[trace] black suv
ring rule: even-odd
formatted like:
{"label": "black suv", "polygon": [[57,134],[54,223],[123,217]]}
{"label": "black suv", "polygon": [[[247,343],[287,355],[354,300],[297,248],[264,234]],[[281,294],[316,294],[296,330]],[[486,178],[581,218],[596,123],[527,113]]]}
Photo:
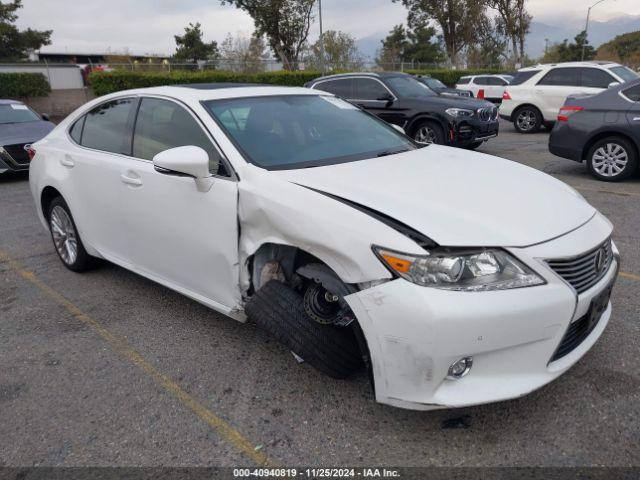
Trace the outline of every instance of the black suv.
{"label": "black suv", "polygon": [[567,98],[564,105],[560,110],[549,140],[549,151],[555,155],[580,162],[585,160],[592,175],[603,181],[619,181],[629,177],[638,171],[640,143],[640,80],[634,80],[611,88],[592,96],[571,96]]}
{"label": "black suv", "polygon": [[352,73],[322,77],[307,83],[307,87],[332,93],[378,116],[389,123],[402,127],[409,136],[419,143],[434,143],[474,149],[498,134],[498,112],[496,107],[488,101],[438,94],[409,75],[401,73]]}

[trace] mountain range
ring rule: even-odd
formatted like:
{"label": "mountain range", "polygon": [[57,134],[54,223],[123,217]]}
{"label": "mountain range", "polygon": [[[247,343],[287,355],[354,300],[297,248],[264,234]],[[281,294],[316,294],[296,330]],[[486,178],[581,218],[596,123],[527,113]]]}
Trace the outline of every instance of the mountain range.
{"label": "mountain range", "polygon": [[[585,19],[577,17],[570,18],[565,17],[555,20],[546,18],[532,21],[530,32],[526,41],[527,54],[532,58],[540,57],[544,53],[546,41],[550,44],[561,42],[565,39],[572,40],[585,26]],[[612,39],[616,36],[625,33],[640,30],[640,15],[617,14],[604,21],[591,20],[589,27],[589,42],[596,47]],[[357,45],[364,58],[374,59],[381,45],[381,40],[387,36],[388,32],[378,32],[357,40]]]}

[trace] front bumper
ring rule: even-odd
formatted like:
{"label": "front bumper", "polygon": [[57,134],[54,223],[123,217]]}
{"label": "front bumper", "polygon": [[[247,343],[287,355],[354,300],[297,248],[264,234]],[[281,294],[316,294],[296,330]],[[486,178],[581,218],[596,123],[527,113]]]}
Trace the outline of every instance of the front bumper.
{"label": "front bumper", "polygon": [[[590,249],[611,235],[611,225],[604,217],[598,215],[582,228],[549,242],[526,248],[509,248],[511,253],[534,268],[548,283],[542,286],[491,292],[455,292],[418,286],[401,279],[388,282],[352,295],[346,298],[355,314],[367,340],[371,357],[377,401],[400,407],[421,410],[470,406],[520,397],[552,381],[566,371],[590,349],[605,329],[611,314],[610,304],[591,333],[567,355],[555,361],[550,361],[571,323],[586,315],[593,298],[615,281],[619,260],[614,246],[615,259],[604,277],[590,289],[579,295],[547,266],[543,259],[570,257]],[[465,356],[473,356],[473,369],[463,379],[451,380],[446,378],[450,364]]]}
{"label": "front bumper", "polygon": [[462,121],[457,124],[450,125],[449,139],[452,144],[461,146],[484,141],[494,138],[499,134],[499,123],[497,119],[490,121]]}

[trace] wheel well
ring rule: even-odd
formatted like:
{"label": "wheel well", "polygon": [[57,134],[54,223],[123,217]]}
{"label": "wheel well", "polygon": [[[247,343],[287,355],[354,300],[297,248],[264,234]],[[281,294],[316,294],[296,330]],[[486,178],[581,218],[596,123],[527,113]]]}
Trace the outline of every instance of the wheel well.
{"label": "wheel well", "polygon": [[56,198],[62,196],[58,190],[50,186],[48,186],[43,189],[41,196],[41,206],[44,217],[48,220],[48,213],[49,207],[52,201]]}
{"label": "wheel well", "polygon": [[519,110],[520,110],[525,107],[530,107],[538,111],[540,114],[543,123],[544,122],[546,121],[543,116],[541,110],[536,106],[532,104],[526,103],[521,105],[520,105],[513,110],[512,116],[513,117],[515,122],[515,117]]}
{"label": "wheel well", "polygon": [[421,124],[426,123],[433,123],[437,125],[441,128],[444,135],[446,135],[446,128],[443,126],[441,121],[436,118],[432,117],[422,116],[423,117],[418,117],[412,120],[409,125],[407,131],[408,135],[414,135],[415,131]]}
{"label": "wheel well", "polygon": [[638,147],[633,139],[626,134],[614,131],[608,131],[599,133],[590,139],[585,145],[582,151],[581,160],[586,160],[588,152],[592,148],[594,144],[603,139],[611,137],[616,137],[624,139],[630,143],[633,147],[637,158],[638,154]]}

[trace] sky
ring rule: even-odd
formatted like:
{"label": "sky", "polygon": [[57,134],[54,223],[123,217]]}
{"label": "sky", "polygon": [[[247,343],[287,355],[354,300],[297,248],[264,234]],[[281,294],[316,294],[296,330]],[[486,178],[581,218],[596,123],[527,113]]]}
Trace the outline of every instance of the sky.
{"label": "sky", "polygon": [[[249,16],[233,7],[221,5],[217,0],[23,0],[23,9],[19,11],[18,25],[22,28],[53,29],[52,45],[42,49],[46,51],[85,53],[112,52],[128,52],[134,54],[171,54],[175,50],[174,35],[182,33],[184,27],[190,22],[200,22],[203,26],[205,40],[222,41],[228,33],[249,36],[253,30],[253,22]],[[332,29],[346,31],[357,39],[388,31],[395,24],[404,23],[407,11],[401,5],[390,0],[323,0],[323,17],[325,30]],[[557,25],[561,22],[584,22],[587,8],[597,0],[528,0],[528,8],[536,21]],[[604,21],[620,15],[640,15],[640,0],[605,0],[592,10],[592,19]],[[314,25],[311,40],[317,37],[317,25]]]}

